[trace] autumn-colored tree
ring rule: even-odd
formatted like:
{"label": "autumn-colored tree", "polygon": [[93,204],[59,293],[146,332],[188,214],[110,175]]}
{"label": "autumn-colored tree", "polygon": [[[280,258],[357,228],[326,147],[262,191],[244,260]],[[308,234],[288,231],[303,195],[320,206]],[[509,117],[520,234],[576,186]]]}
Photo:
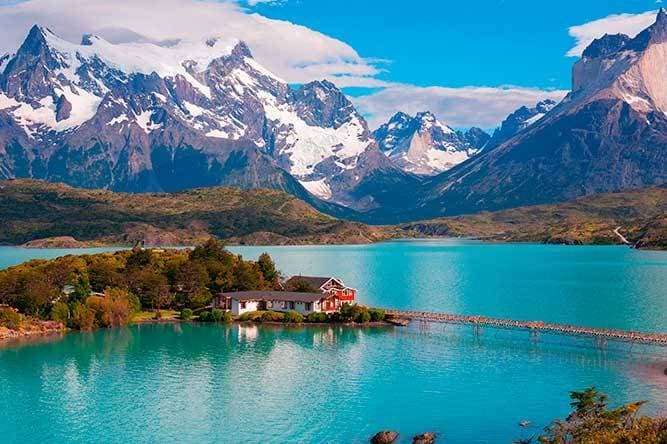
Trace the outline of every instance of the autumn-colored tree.
{"label": "autumn-colored tree", "polygon": [[652,418],[639,416],[639,410],[645,402],[641,401],[625,405],[609,410],[607,396],[599,392],[592,387],[580,392],[574,391],[569,395],[572,400],[571,405],[574,409],[565,420],[557,420],[545,429],[546,434],[538,438],[539,442],[546,444],[580,443],[585,444],[613,444],[630,443],[663,444],[667,442],[667,418]]}

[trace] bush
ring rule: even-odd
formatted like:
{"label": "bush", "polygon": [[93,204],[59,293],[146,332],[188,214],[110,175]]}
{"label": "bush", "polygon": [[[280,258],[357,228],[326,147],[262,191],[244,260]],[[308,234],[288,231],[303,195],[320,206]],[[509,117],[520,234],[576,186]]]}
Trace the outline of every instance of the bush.
{"label": "bush", "polygon": [[51,320],[62,323],[64,325],[68,325],[70,320],[69,306],[63,302],[57,302],[52,308],[50,316]]}
{"label": "bush", "polygon": [[328,321],[328,317],[326,313],[322,312],[314,312],[309,314],[306,318],[307,323],[308,322],[315,323],[323,323]]}
{"label": "bush", "polygon": [[181,311],[181,315],[180,316],[182,320],[187,321],[191,320],[193,315],[193,311],[191,309],[187,308],[186,308]]}
{"label": "bush", "polygon": [[360,311],[355,317],[355,322],[360,323],[366,323],[370,322],[371,318],[370,312],[366,311]]}
{"label": "bush", "polygon": [[202,322],[211,322],[212,320],[212,316],[211,312],[207,311],[201,311],[199,315],[199,320]]}
{"label": "bush", "polygon": [[211,317],[213,322],[220,322],[223,320],[223,316],[224,314],[223,310],[217,309],[213,309],[211,312]]}
{"label": "bush", "polygon": [[370,315],[370,320],[375,322],[382,321],[384,320],[386,315],[385,314],[384,310],[371,308],[371,309],[367,310]]}
{"label": "bush", "polygon": [[18,312],[11,308],[7,307],[0,307],[0,326],[3,326],[13,330],[16,330],[19,326],[22,320],[22,316]]}
{"label": "bush", "polygon": [[87,306],[79,302],[74,304],[72,311],[72,325],[73,327],[83,331],[88,331],[92,330],[97,327],[95,311]]}
{"label": "bush", "polygon": [[266,311],[261,314],[260,319],[261,322],[281,322],[285,321],[285,314],[278,312],[270,311]]}
{"label": "bush", "polygon": [[224,312],[223,315],[222,321],[225,323],[229,323],[233,321],[233,318],[231,313],[229,312]]}
{"label": "bush", "polygon": [[254,320],[254,312],[248,312],[241,314],[239,318],[240,321],[245,322],[249,321]]}
{"label": "bush", "polygon": [[370,322],[370,315],[366,307],[355,304],[354,305],[344,304],[341,308],[339,317],[340,321],[348,322],[352,321],[361,323],[362,322]]}
{"label": "bush", "polygon": [[285,322],[289,323],[298,324],[303,322],[304,321],[304,317],[299,312],[291,310],[286,313],[284,317],[285,321]]}
{"label": "bush", "polygon": [[[128,325],[134,313],[136,305],[134,296],[125,290],[118,288],[106,288],[104,297],[95,296],[91,296],[87,298],[84,305],[94,313],[96,320],[96,324],[103,327],[116,327]],[[161,314],[158,310],[155,315],[155,319],[161,319]]]}

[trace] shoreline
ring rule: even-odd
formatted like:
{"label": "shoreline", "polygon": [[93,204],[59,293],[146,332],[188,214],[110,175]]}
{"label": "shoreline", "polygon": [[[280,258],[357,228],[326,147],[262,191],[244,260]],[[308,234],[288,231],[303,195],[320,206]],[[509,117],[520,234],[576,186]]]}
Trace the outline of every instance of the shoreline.
{"label": "shoreline", "polygon": [[[463,236],[420,236],[414,237],[407,236],[384,239],[370,242],[351,242],[331,243],[309,242],[269,243],[247,243],[229,242],[224,239],[220,240],[230,247],[276,247],[319,246],[359,246],[404,241],[408,242],[415,241],[475,241],[482,244],[497,245],[545,245],[579,247],[588,247],[592,246],[603,247],[625,247],[642,251],[667,251],[666,249],[638,247],[631,243],[561,242],[554,242],[534,240],[503,239]],[[1,247],[19,248],[29,250],[57,250],[61,249],[74,250],[82,250],[106,248],[131,249],[135,245],[128,244],[91,241],[77,241],[76,245],[69,244],[39,243],[42,239],[38,239],[21,244],[0,244]],[[152,249],[185,249],[195,247],[190,244],[183,244],[161,245],[147,245],[143,248]]]}
{"label": "shoreline", "polygon": [[[186,321],[178,318],[168,318],[166,319],[142,319],[121,327],[101,328],[89,331],[85,331],[68,328],[62,325],[48,329],[26,329],[12,330],[5,327],[0,327],[0,349],[9,346],[47,342],[63,338],[70,333],[91,333],[102,330],[115,330],[121,328],[127,328],[135,326],[150,325],[184,324],[226,326],[236,325],[251,326],[288,327],[292,328],[325,327],[369,328],[390,328],[404,326],[387,321],[379,321],[363,323],[347,322],[313,322],[289,323],[272,321],[262,322],[233,320],[229,322],[206,322],[195,320]],[[50,323],[55,321],[40,321],[44,323]]]}

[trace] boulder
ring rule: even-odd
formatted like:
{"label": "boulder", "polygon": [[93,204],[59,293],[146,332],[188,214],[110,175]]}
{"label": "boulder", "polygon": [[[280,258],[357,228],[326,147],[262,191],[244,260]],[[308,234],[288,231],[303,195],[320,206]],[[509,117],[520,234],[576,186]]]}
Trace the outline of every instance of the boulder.
{"label": "boulder", "polygon": [[398,432],[394,431],[380,431],[370,439],[372,444],[392,444],[397,440],[398,436]]}
{"label": "boulder", "polygon": [[413,444],[431,444],[435,443],[436,437],[436,433],[432,432],[427,432],[414,436],[412,440]]}

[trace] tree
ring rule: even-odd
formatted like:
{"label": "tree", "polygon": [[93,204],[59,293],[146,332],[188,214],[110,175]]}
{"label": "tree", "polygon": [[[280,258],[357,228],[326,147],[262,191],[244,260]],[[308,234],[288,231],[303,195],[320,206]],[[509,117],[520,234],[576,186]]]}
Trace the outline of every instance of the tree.
{"label": "tree", "polygon": [[70,322],[70,313],[69,306],[63,302],[58,302],[52,306],[50,317],[54,321],[59,322],[67,326]]}
{"label": "tree", "polygon": [[75,279],[70,285],[73,285],[74,290],[69,296],[69,300],[70,304],[77,302],[85,301],[85,299],[91,295],[92,289],[87,274],[78,274]]}
{"label": "tree", "polygon": [[126,269],[137,268],[142,268],[151,265],[152,259],[152,254],[149,250],[136,247],[131,250],[131,252],[126,261]]}
{"label": "tree", "polygon": [[238,291],[243,291],[261,288],[262,280],[261,273],[256,265],[243,260],[240,257],[234,268],[232,289]]}
{"label": "tree", "polygon": [[90,308],[82,303],[78,302],[73,306],[72,313],[72,325],[73,327],[83,331],[88,331],[92,330],[97,327],[96,320],[95,312]]}
{"label": "tree", "polygon": [[260,255],[258,259],[257,264],[267,286],[271,288],[277,288],[280,274],[277,270],[274,262],[268,253],[265,252]]}
{"label": "tree", "polygon": [[608,409],[607,396],[599,392],[592,387],[580,392],[574,391],[570,393],[571,405],[574,409],[565,420],[557,420],[545,429],[546,434],[539,437],[539,442],[546,444],[581,443],[611,444],[616,443],[647,443],[661,444],[667,442],[667,419],[659,418],[639,417],[638,413],[644,401],[627,404],[611,410]]}
{"label": "tree", "polygon": [[128,278],[131,291],[138,296],[142,306],[154,309],[160,309],[170,304],[173,298],[173,294],[170,291],[167,278],[156,270],[152,268],[140,268],[132,271]]}
{"label": "tree", "polygon": [[60,297],[61,293],[61,289],[50,283],[45,275],[36,271],[32,271],[24,276],[24,285],[18,301],[17,308],[25,313],[37,316],[44,313],[48,314],[50,305]]}
{"label": "tree", "polygon": [[317,289],[307,281],[303,279],[296,278],[291,284],[289,289],[290,291],[308,293],[317,293],[320,291]]}

